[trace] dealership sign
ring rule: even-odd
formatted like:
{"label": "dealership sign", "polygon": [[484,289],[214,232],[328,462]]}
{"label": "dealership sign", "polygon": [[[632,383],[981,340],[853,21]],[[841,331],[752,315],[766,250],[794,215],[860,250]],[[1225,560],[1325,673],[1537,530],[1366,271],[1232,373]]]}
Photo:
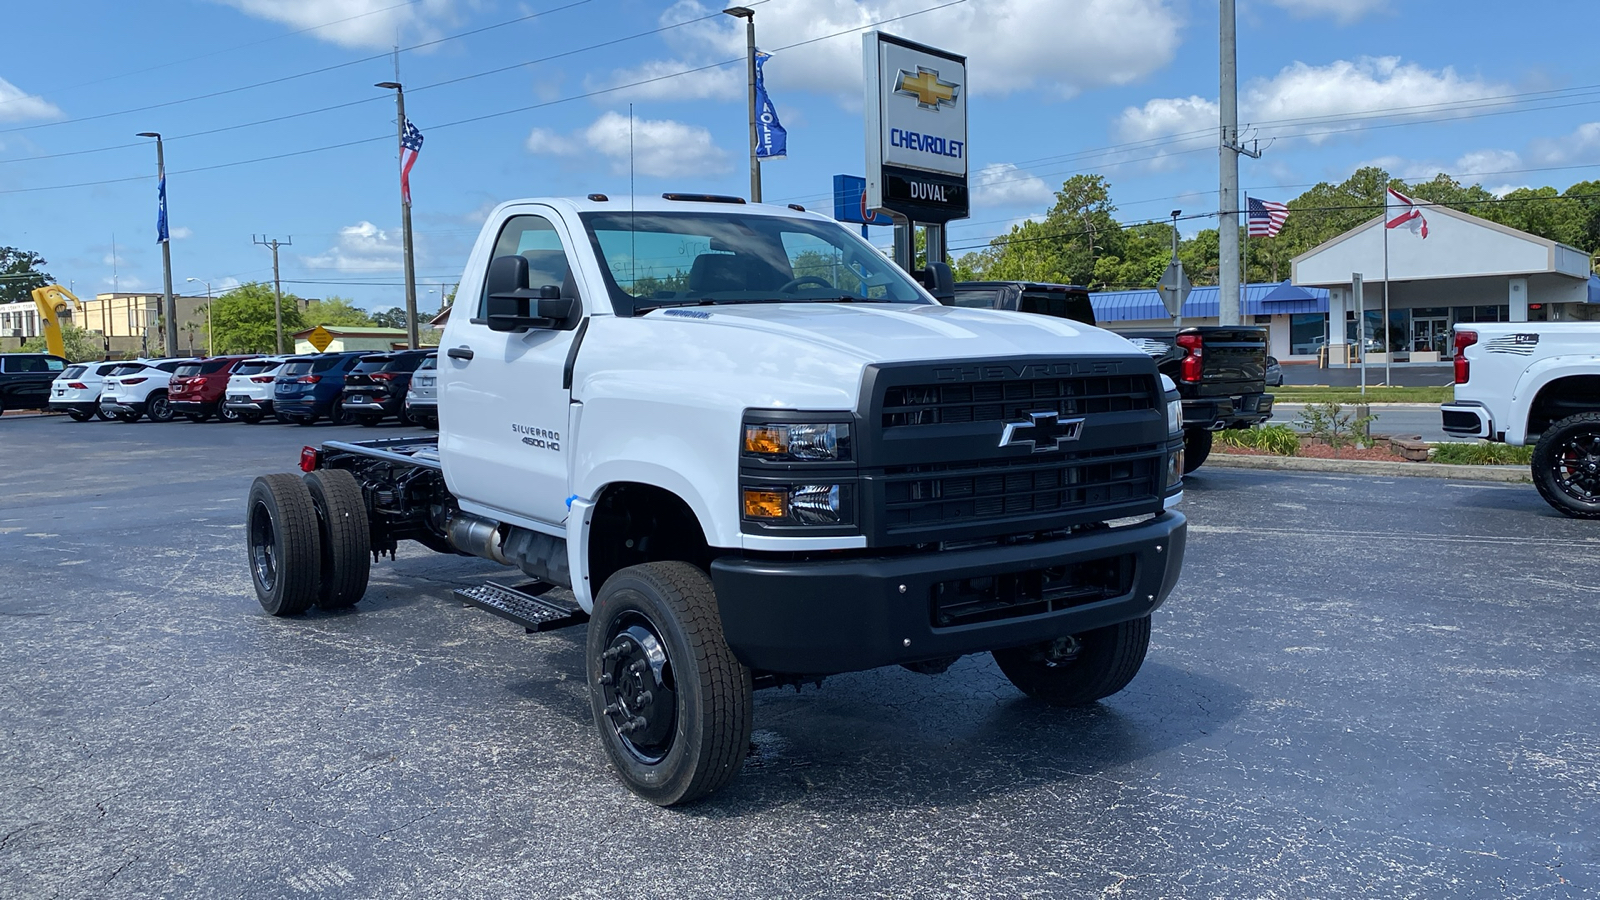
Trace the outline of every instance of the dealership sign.
{"label": "dealership sign", "polygon": [[865,206],[869,209],[886,209],[919,222],[942,223],[969,215],[967,123],[966,58],[879,32],[864,34],[865,96],[867,135]]}

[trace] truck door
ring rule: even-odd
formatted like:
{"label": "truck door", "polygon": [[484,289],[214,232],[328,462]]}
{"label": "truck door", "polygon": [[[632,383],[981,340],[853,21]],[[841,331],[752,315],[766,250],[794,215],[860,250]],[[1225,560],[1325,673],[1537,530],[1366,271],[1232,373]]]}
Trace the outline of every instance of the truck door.
{"label": "truck door", "polygon": [[[538,328],[522,332],[495,332],[487,328],[485,287],[479,283],[476,297],[459,297],[439,357],[439,397],[441,456],[448,482],[459,499],[511,515],[557,525],[567,516],[570,389],[563,385],[565,362],[578,330]],[[562,288],[562,296],[579,296],[569,261],[574,242],[559,220],[536,214],[521,214],[506,220],[496,241],[493,256],[521,255],[529,261],[529,286],[536,290],[548,284]]]}

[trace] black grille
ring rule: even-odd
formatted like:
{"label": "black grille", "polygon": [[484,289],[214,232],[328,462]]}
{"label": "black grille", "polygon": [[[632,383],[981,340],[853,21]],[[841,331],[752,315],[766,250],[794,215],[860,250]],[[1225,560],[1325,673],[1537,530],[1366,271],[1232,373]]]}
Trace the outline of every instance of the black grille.
{"label": "black grille", "polygon": [[1132,554],[1035,570],[967,578],[939,583],[932,588],[931,619],[934,627],[946,627],[1049,613],[1121,596],[1131,591],[1136,565]]}
{"label": "black grille", "polygon": [[1123,448],[1099,453],[1070,455],[1045,461],[1023,460],[893,467],[885,470],[883,481],[884,500],[883,527],[891,533],[1019,518],[1032,518],[1156,499],[1164,449],[1154,445]]}
{"label": "black grille", "polygon": [[1156,401],[1149,375],[1098,376],[1046,378],[982,383],[932,384],[889,387],[885,394],[881,423],[886,427],[1020,420],[1030,413],[1055,409],[1059,414],[1077,416],[1153,409]]}

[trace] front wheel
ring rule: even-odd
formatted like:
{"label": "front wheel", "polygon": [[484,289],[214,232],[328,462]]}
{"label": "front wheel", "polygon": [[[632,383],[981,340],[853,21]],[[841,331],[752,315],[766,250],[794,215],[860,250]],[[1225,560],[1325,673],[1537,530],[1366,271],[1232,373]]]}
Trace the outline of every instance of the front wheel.
{"label": "front wheel", "polygon": [[742,767],[752,731],[752,673],[736,659],[724,639],[713,586],[706,573],[684,562],[652,562],[622,569],[607,579],[594,606],[587,639],[587,671],[593,716],[604,748],[627,788],[652,803],[664,807],[692,801],[727,785]]}
{"label": "front wheel", "polygon": [[1185,447],[1184,462],[1184,474],[1188,474],[1198,469],[1206,460],[1211,452],[1214,440],[1213,432],[1202,430],[1192,429],[1184,431],[1184,443]]}
{"label": "front wheel", "polygon": [[1119,692],[1132,680],[1140,668],[1147,652],[1151,630],[1150,617],[1145,617],[1043,643],[993,652],[994,659],[1008,679],[1025,694],[1055,706],[1069,707],[1086,705]]}
{"label": "front wheel", "polygon": [[1541,496],[1553,507],[1571,518],[1600,519],[1600,411],[1570,416],[1555,423],[1545,430],[1534,450],[1531,461],[1533,480]]}

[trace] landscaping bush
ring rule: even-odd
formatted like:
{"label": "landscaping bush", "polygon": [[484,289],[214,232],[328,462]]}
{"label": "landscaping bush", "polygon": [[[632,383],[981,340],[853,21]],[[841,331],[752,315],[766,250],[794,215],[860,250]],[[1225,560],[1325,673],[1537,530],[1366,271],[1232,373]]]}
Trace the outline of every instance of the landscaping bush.
{"label": "landscaping bush", "polygon": [[1498,443],[1436,443],[1430,461],[1438,463],[1476,465],[1518,465],[1525,466],[1530,464],[1533,451],[1533,447],[1516,447]]}
{"label": "landscaping bush", "polygon": [[1222,431],[1217,434],[1216,440],[1225,445],[1254,449],[1280,456],[1296,456],[1300,449],[1300,435],[1287,425],[1278,424],[1244,429]]}
{"label": "landscaping bush", "polygon": [[1333,449],[1336,456],[1340,448],[1347,445],[1362,448],[1371,446],[1369,426],[1376,417],[1371,415],[1358,416],[1353,412],[1345,412],[1342,404],[1335,402],[1309,403],[1298,417],[1297,423],[1314,439],[1326,443]]}

